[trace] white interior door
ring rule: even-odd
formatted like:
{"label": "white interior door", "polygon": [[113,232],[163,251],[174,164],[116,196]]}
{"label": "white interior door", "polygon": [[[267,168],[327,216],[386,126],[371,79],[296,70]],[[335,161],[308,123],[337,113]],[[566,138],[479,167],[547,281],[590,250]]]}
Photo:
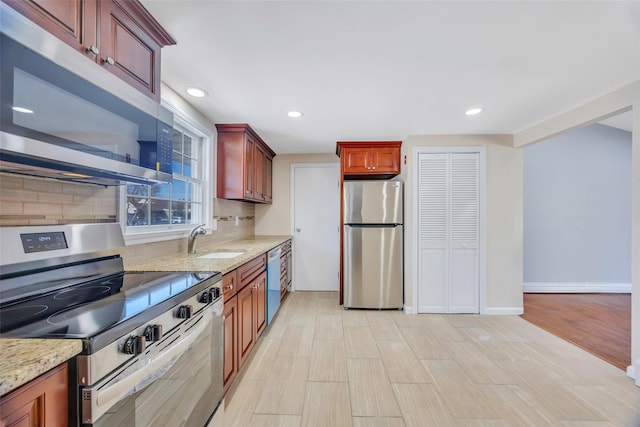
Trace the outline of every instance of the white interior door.
{"label": "white interior door", "polygon": [[479,241],[480,219],[479,198],[480,190],[479,161],[480,157],[478,153],[420,153],[418,157],[418,228],[419,232],[418,255],[418,313],[479,313]]}
{"label": "white interior door", "polygon": [[292,166],[292,220],[294,240],[293,249],[293,288],[297,291],[339,291],[339,214],[339,177],[340,171],[339,164],[300,164]]}

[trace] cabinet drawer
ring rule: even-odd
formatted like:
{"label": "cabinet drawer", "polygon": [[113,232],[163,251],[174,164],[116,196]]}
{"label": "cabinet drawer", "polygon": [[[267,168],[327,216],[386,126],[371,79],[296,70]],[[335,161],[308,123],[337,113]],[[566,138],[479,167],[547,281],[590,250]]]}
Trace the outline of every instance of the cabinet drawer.
{"label": "cabinet drawer", "polygon": [[265,270],[266,264],[266,254],[263,254],[240,266],[237,270],[238,274],[239,288],[240,289],[244,288],[248,284],[261,272]]}
{"label": "cabinet drawer", "polygon": [[228,273],[223,276],[222,280],[223,300],[227,301],[236,294],[238,286],[237,275],[237,269]]}

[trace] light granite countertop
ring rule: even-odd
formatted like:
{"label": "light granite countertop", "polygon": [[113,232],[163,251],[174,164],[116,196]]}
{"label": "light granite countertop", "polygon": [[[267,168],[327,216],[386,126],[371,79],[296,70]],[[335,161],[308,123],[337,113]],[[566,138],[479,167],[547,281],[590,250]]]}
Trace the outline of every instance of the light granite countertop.
{"label": "light granite countertop", "polygon": [[[81,340],[37,339],[22,339],[0,338],[0,397],[82,352],[82,344]],[[231,241],[202,248],[195,255],[181,254],[174,254],[156,258],[144,263],[126,266],[126,271],[137,271],[220,272],[224,274],[231,271],[254,258],[289,240],[292,236],[255,236],[254,238]],[[203,259],[197,257],[207,253],[218,252],[243,252],[243,254],[233,258],[225,259]]]}
{"label": "light granite countertop", "polygon": [[[292,237],[290,236],[254,236],[254,238],[230,241],[200,249],[196,245],[196,254],[192,255],[185,254],[173,254],[162,257],[155,258],[150,261],[124,267],[128,271],[165,271],[188,272],[220,272],[224,274],[233,270],[250,260],[278,246]],[[243,254],[232,258],[222,259],[204,259],[198,257],[211,252],[243,252]]]}
{"label": "light granite countertop", "polygon": [[82,351],[82,344],[81,340],[67,339],[24,339],[0,338],[0,397],[70,359]]}

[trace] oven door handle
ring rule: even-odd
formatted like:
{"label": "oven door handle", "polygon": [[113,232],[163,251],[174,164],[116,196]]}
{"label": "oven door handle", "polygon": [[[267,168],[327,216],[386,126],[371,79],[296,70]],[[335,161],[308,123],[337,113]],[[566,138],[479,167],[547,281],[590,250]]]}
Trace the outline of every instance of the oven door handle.
{"label": "oven door handle", "polygon": [[[126,374],[121,378],[113,379],[102,385],[98,384],[92,387],[83,389],[82,396],[82,418],[84,423],[93,423],[110,408],[122,399],[144,388],[168,371],[210,325],[214,316],[215,311],[208,309],[200,320],[179,339],[166,348],[155,358],[145,360],[144,366],[138,366],[134,363],[135,369],[130,374]],[[128,367],[123,373],[130,369]]]}

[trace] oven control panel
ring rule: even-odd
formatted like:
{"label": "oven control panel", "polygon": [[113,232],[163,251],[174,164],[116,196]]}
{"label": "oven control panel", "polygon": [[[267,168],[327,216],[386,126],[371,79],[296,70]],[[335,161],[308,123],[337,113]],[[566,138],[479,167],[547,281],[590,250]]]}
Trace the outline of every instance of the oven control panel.
{"label": "oven control panel", "polygon": [[30,233],[20,234],[20,236],[23,247],[25,253],[29,253],[49,251],[63,249],[67,249],[68,247],[64,232],[52,232]]}

